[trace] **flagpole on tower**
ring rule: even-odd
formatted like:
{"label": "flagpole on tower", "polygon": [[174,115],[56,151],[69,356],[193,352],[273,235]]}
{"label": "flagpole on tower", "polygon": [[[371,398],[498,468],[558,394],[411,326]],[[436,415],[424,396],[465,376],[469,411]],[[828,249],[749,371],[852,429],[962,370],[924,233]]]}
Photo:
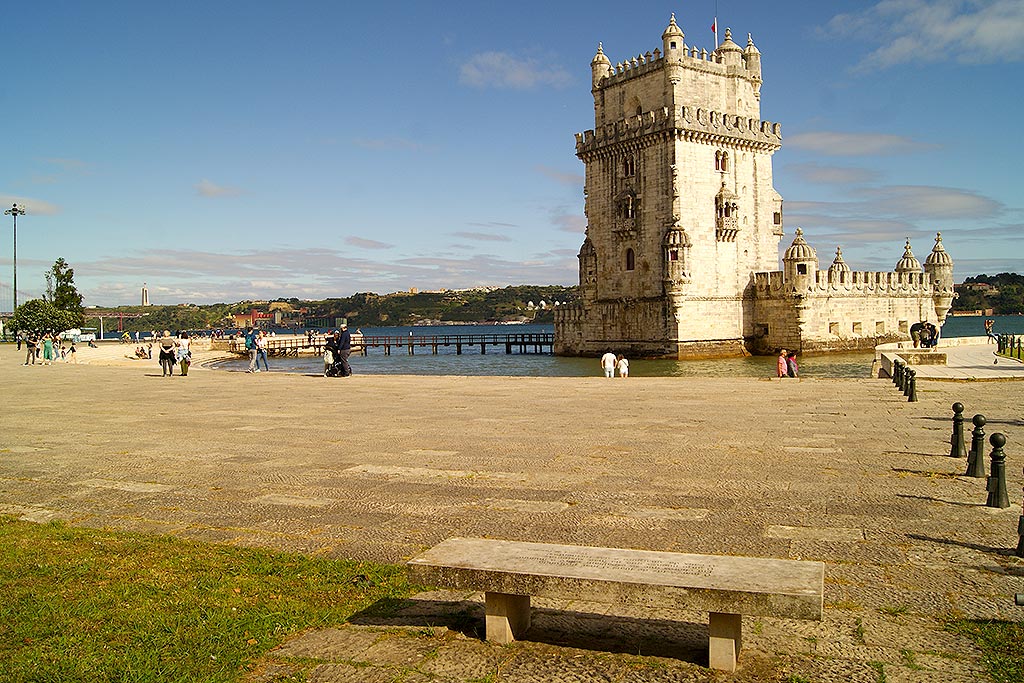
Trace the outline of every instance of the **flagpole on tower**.
{"label": "flagpole on tower", "polygon": [[715,37],[715,49],[717,50],[719,46],[719,40],[717,24],[717,20],[718,4],[717,0],[716,0],[715,5],[715,11],[714,20],[712,25],[712,29],[714,33]]}

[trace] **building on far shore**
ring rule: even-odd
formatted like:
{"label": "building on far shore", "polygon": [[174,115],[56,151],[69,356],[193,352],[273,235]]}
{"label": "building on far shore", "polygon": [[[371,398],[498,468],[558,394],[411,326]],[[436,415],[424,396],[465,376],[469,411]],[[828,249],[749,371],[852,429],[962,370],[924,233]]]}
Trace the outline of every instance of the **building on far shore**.
{"label": "building on far shore", "polygon": [[772,156],[782,145],[781,125],[760,119],[761,56],[749,33],[745,49],[735,43],[728,28],[723,42],[712,52],[688,45],[673,15],[662,36],[662,47],[612,65],[600,44],[591,65],[596,127],[576,136],[576,155],[585,163],[585,211],[588,227],[579,255],[580,301],[555,309],[555,354],[598,355],[612,349],[638,357],[711,357],[773,352],[779,348],[807,351],[866,349],[880,343],[909,339],[909,326],[920,320],[942,325],[953,299],[953,263],[939,236],[923,267],[913,254],[908,240],[894,272],[852,272],[839,251],[829,269],[820,271],[816,253],[798,229],[779,266],[779,246],[784,233],[783,200],[772,184]]}

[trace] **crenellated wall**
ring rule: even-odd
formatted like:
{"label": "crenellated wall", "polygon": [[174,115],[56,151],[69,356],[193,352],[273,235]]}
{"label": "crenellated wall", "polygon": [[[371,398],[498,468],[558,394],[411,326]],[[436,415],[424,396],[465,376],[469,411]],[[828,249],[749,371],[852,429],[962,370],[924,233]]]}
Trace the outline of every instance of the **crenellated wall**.
{"label": "crenellated wall", "polygon": [[674,108],[664,107],[625,118],[575,135],[577,155],[586,161],[585,157],[616,143],[634,140],[647,135],[670,132],[676,132],[681,140],[714,144],[729,143],[744,148],[754,148],[764,151],[773,151],[781,147],[782,135],[781,124],[689,106]]}

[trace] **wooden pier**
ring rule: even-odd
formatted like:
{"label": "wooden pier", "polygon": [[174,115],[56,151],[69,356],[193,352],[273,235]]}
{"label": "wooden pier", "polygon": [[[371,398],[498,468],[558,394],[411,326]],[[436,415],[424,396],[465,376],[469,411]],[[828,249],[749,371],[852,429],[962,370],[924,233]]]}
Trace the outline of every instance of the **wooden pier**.
{"label": "wooden pier", "polygon": [[[436,355],[447,349],[454,349],[456,355],[462,355],[465,349],[485,354],[490,349],[504,350],[504,354],[549,354],[553,351],[554,333],[523,333],[493,334],[410,335],[352,335],[352,354],[367,356],[370,349],[379,349],[386,355],[404,352],[408,355],[416,355],[418,350]],[[310,339],[305,336],[290,336],[268,337],[266,343],[268,356],[322,355],[325,347],[325,336],[319,335]],[[247,353],[242,339],[216,340],[213,348],[221,347],[225,350],[243,355]]]}

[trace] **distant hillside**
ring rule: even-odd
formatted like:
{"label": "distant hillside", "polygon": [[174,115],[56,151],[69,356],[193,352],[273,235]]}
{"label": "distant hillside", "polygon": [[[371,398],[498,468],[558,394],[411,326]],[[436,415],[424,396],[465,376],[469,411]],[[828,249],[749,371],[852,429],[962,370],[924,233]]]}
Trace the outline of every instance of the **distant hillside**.
{"label": "distant hillside", "polygon": [[992,277],[985,274],[966,278],[963,284],[956,286],[957,296],[953,303],[953,310],[982,310],[991,308],[995,314],[1011,314],[1024,313],[1024,276],[1014,273],[1001,273]]}
{"label": "distant hillside", "polygon": [[[254,309],[260,313],[271,313],[280,309],[283,324],[297,326],[304,320],[328,320],[331,327],[335,318],[348,318],[352,327],[398,326],[444,322],[479,323],[506,321],[552,322],[555,302],[563,303],[576,301],[577,287],[521,285],[496,289],[477,289],[458,291],[377,294],[373,293],[358,293],[348,297],[306,302],[295,298],[260,302],[240,302],[232,304],[118,307],[119,312],[146,313],[145,317],[124,320],[124,330],[131,331],[202,329],[234,326],[232,316],[236,314],[248,314]],[[98,327],[98,320],[90,316],[86,308],[86,326]],[[110,319],[104,322],[107,329],[112,328]]]}

